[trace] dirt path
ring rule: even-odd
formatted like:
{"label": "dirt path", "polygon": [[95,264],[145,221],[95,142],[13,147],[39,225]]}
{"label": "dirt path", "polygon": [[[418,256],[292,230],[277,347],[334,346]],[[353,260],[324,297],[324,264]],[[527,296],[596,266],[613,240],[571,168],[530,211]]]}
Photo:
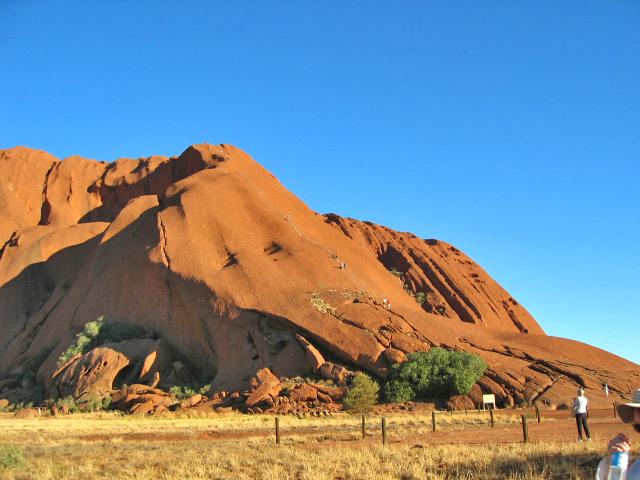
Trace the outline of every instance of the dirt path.
{"label": "dirt path", "polygon": [[[455,444],[489,444],[523,442],[522,424],[498,424],[492,429],[489,424],[467,425],[463,424],[453,425],[439,425],[437,432],[430,431],[431,425],[415,425],[391,424],[387,427],[388,443],[402,445]],[[288,443],[294,440],[301,443],[344,442],[364,445],[382,442],[380,420],[371,418],[367,425],[367,434],[365,440],[361,439],[360,425],[356,423],[352,425],[291,426],[284,424],[280,431],[282,442]],[[115,439],[128,442],[207,441],[240,440],[254,438],[275,438],[273,428],[261,428],[244,430],[208,430],[191,433],[161,433],[143,432],[116,434],[96,434],[81,436],[84,441],[107,441]],[[544,442],[574,442],[578,439],[575,421],[565,416],[538,424],[535,419],[528,422],[529,441],[533,443]],[[590,420],[591,432],[594,440],[605,440],[620,432],[631,434],[632,428],[611,417],[605,418],[594,415]]]}

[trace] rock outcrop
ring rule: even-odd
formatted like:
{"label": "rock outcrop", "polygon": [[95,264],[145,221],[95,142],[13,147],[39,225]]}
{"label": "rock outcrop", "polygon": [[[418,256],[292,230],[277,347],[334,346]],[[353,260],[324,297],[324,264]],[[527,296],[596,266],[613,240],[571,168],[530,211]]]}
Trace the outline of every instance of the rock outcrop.
{"label": "rock outcrop", "polygon": [[[573,397],[576,385],[585,385],[593,405],[608,405],[640,384],[640,366],[603,351],[575,341],[547,336],[526,309],[460,250],[440,240],[426,240],[366,222],[313,212],[248,155],[233,146],[192,145],[179,156],[120,159],[109,164],[73,156],[62,161],[45,152],[21,147],[0,152],[0,397],[14,401],[40,389],[44,396],[68,393],[77,397],[119,388],[125,383],[145,383],[157,386],[186,385],[200,379],[213,379],[212,391],[234,391],[239,394],[217,408],[227,408],[232,401],[243,406],[246,399],[240,392],[259,369],[268,368],[277,378],[315,375],[344,384],[352,370],[363,370],[383,379],[393,364],[404,360],[408,354],[439,346],[474,352],[485,358],[490,368],[480,385],[505,405],[536,401],[557,404]],[[96,347],[120,352],[122,358],[87,350],[53,377],[59,358],[87,323],[101,316],[153,331],[153,337],[130,340],[152,342],[137,353],[105,342]],[[276,409],[290,402],[290,396],[270,395]],[[326,394],[319,390],[314,402],[328,406]],[[599,386],[607,382],[612,393],[606,400]]]}

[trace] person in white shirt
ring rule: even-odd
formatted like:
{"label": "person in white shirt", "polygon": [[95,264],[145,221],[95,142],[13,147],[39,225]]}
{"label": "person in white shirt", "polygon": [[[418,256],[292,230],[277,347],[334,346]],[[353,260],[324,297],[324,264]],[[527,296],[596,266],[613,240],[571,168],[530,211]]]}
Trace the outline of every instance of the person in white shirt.
{"label": "person in white shirt", "polygon": [[[632,424],[635,431],[640,433],[640,389],[637,389],[634,394],[632,402],[618,405],[617,412],[620,419],[625,423]],[[631,439],[626,435],[621,433],[611,439],[608,445],[608,452],[609,456],[603,458],[598,466],[598,478],[606,478],[606,472],[608,471],[610,460],[610,455],[616,452],[629,452],[631,448]],[[640,459],[628,467],[626,480],[640,480]]]}
{"label": "person in white shirt", "polygon": [[574,412],[576,420],[578,431],[578,441],[581,442],[583,441],[583,427],[588,441],[592,440],[590,439],[590,433],[587,421],[588,411],[588,406],[587,408],[588,401],[584,394],[584,390],[581,386],[578,391],[578,397],[575,398],[573,405]]}

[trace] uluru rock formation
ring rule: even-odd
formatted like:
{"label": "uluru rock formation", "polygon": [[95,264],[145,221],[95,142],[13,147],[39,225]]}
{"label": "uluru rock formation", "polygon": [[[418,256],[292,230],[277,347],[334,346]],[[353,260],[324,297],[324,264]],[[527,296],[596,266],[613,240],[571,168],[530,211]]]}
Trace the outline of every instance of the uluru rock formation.
{"label": "uluru rock formation", "polygon": [[[440,240],[426,240],[371,223],[314,212],[244,152],[230,145],[193,145],[176,157],[153,157],[102,162],[76,157],[60,160],[43,151],[20,147],[0,151],[0,398],[27,399],[39,388],[43,396],[98,394],[113,387],[142,381],[165,387],[199,379],[210,380],[215,391],[245,388],[260,369],[267,368],[279,377],[313,374],[337,379],[361,369],[383,379],[394,362],[403,361],[407,354],[439,346],[478,353],[490,367],[479,383],[482,391],[495,393],[501,406],[536,401],[558,405],[572,401],[577,384],[585,385],[594,405],[608,405],[640,383],[640,366],[602,350],[578,342],[547,336],[532,316],[477,264],[456,248]],[[87,324],[101,317],[137,333],[108,339],[90,352],[59,360]],[[601,385],[607,382],[612,395],[605,400]]]}

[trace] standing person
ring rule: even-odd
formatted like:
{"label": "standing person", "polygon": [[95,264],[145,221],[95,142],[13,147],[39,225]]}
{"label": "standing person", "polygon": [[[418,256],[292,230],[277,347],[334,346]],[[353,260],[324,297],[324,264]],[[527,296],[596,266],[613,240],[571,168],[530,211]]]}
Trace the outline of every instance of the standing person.
{"label": "standing person", "polygon": [[[608,447],[608,452],[609,456],[603,458],[598,466],[598,471],[597,478],[605,479],[609,468],[610,460],[610,455],[616,452],[629,452],[631,448],[631,440],[627,435],[620,433],[609,442]],[[632,402],[618,405],[617,412],[620,419],[625,423],[632,424],[635,431],[640,433],[640,389],[637,389],[634,394]],[[640,480],[640,461],[636,461],[631,465],[627,471],[626,480]]]}
{"label": "standing person", "polygon": [[584,394],[584,390],[581,386],[578,391],[578,397],[575,398],[573,405],[578,431],[578,441],[581,442],[583,441],[583,427],[585,432],[588,441],[592,440],[590,439],[590,433],[587,422],[588,410],[588,406],[587,408],[588,401]]}
{"label": "standing person", "polygon": [[609,398],[608,397],[609,393],[609,388],[607,383],[604,383],[603,390],[604,388],[605,397]]}

